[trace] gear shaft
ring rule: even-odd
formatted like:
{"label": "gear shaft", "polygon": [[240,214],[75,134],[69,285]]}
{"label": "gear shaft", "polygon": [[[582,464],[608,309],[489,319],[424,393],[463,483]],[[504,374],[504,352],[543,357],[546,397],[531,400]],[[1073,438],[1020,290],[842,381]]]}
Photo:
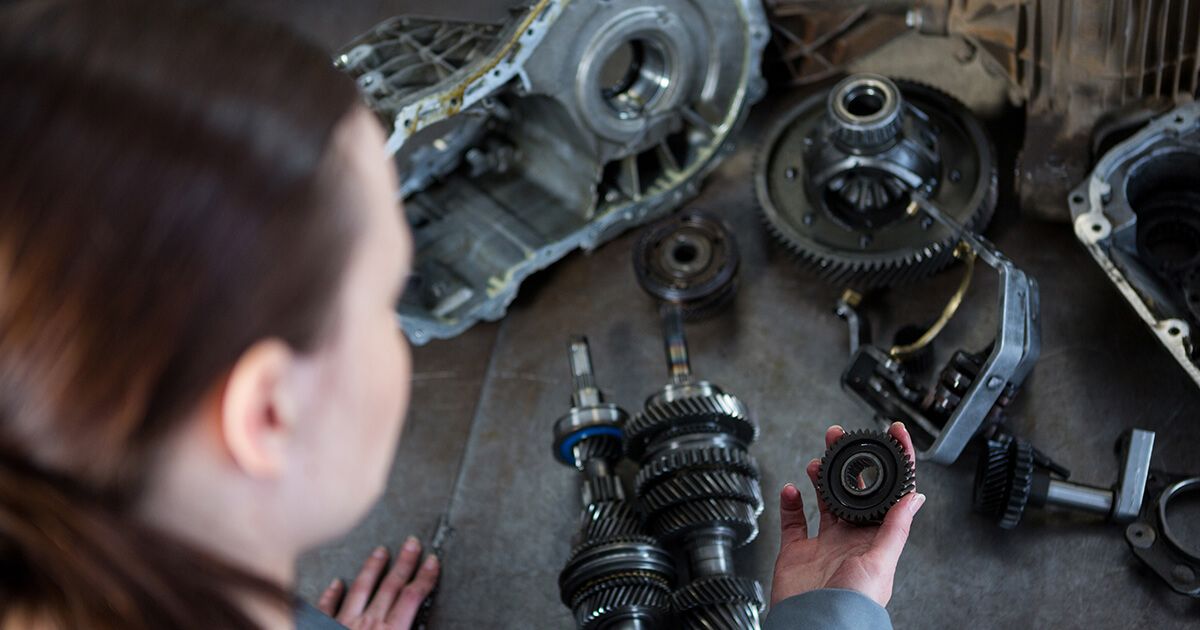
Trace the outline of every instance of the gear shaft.
{"label": "gear shaft", "polygon": [[574,388],[571,410],[557,421],[554,427],[553,453],[560,462],[581,472],[581,491],[583,510],[575,546],[559,578],[560,592],[563,603],[572,609],[578,629],[647,629],[665,626],[671,614],[671,589],[676,578],[672,557],[653,538],[645,535],[634,504],[626,499],[624,488],[614,469],[624,450],[624,425],[627,415],[620,407],[604,402],[603,394],[596,384],[587,339],[580,337],[570,341],[569,356]]}

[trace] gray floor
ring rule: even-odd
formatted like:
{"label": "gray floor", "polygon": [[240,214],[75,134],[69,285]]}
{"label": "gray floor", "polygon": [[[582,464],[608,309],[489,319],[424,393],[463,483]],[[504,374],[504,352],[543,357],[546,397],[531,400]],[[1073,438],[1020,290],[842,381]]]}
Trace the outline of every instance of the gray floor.
{"label": "gray floor", "polygon": [[[300,569],[300,593],[311,600],[332,576],[351,577],[372,545],[399,544],[409,532],[428,540],[444,515],[453,530],[444,547],[444,579],[429,625],[434,628],[570,628],[568,613],[558,600],[556,578],[567,553],[579,501],[573,473],[555,463],[550,454],[551,425],[570,401],[564,343],[573,332],[589,335],[600,380],[614,401],[633,409],[665,380],[655,310],[634,282],[629,263],[633,235],[626,235],[590,255],[577,253],[527,282],[505,321],[477,326],[458,339],[416,349],[414,400],[387,495],[367,519],[347,537],[305,557]],[[891,612],[897,628],[1181,628],[1200,624],[1200,603],[1173,594],[1137,564],[1116,527],[1064,514],[1031,514],[1017,531],[1002,532],[969,512],[973,459],[965,458],[953,467],[920,467],[919,487],[930,499],[917,521],[897,574]],[[1155,467],[1200,472],[1200,395],[1140,323],[1074,240],[1067,226],[1020,221],[1004,206],[990,235],[1007,254],[1042,283],[1044,344],[1041,361],[1016,406],[1014,427],[1074,471],[1074,478],[1107,486],[1117,475],[1112,443],[1123,429],[1134,426],[1158,431]],[[820,453],[823,427],[836,422],[849,428],[868,427],[871,418],[838,387],[845,360],[845,327],[830,311],[839,291],[801,274],[761,228],[750,182],[751,152],[742,150],[712,177],[694,206],[714,211],[733,224],[745,255],[741,293],[726,316],[688,329],[696,372],[746,400],[762,426],[762,440],[752,448],[762,465],[766,490],[802,479],[804,462]],[[270,15],[281,16],[333,46],[413,2],[295,3],[278,0],[252,5]],[[933,317],[958,279],[953,273],[885,298],[873,312],[881,338],[903,324]],[[945,333],[940,352],[983,346],[993,332],[994,283],[981,271],[964,308]],[[777,500],[770,498],[758,539],[740,552],[739,569],[769,584],[778,538]],[[418,8],[453,15],[499,16],[496,2],[476,0],[463,4],[420,2]],[[756,143],[758,123],[781,103],[760,107],[742,140],[748,149]]]}

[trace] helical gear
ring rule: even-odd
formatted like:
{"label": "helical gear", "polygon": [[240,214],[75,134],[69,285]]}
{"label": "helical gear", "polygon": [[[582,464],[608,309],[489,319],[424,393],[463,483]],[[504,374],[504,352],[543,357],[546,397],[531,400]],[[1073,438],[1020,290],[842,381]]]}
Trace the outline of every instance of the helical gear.
{"label": "helical gear", "polygon": [[957,237],[949,230],[906,212],[912,193],[920,194],[946,210],[959,224],[977,233],[988,226],[998,195],[997,162],[992,144],[980,122],[958,101],[936,89],[910,81],[892,80],[878,75],[858,74],[849,76],[826,93],[814,95],[784,115],[769,132],[755,169],[757,194],[769,231],[798,257],[800,263],[828,282],[862,290],[902,284],[929,276],[952,262]]}
{"label": "helical gear", "polygon": [[670,595],[675,579],[674,559],[654,538],[647,536],[635,505],[626,498],[623,483],[614,470],[624,450],[624,424],[627,414],[616,406],[604,403],[602,394],[595,383],[587,339],[577,338],[571,342],[569,354],[575,391],[571,410],[555,424],[554,455],[560,462],[581,472],[581,494],[584,504],[573,550],[559,578],[561,600],[571,609],[578,629],[599,630],[629,622],[652,628],[668,626],[671,615]]}
{"label": "helical gear", "polygon": [[[846,433],[827,450],[821,461],[818,473],[818,491],[832,514],[852,524],[870,524],[881,523],[889,510],[905,496],[915,490],[915,463],[895,437],[885,432],[861,430]],[[875,471],[873,475],[863,474],[871,470]]]}
{"label": "helical gear", "polygon": [[1018,525],[1032,494],[1035,466],[1035,450],[1029,441],[1006,434],[999,434],[995,437],[987,440],[979,460],[976,474],[973,498],[973,510],[996,522],[1001,528],[1012,529]]}
{"label": "helical gear", "polygon": [[672,594],[673,605],[685,628],[750,628],[757,627],[765,599],[761,585],[755,580],[733,576],[716,576],[695,580]]}
{"label": "helical gear", "polygon": [[678,307],[685,321],[696,321],[708,318],[718,312],[730,302],[736,293],[740,256],[732,231],[721,221],[706,213],[693,210],[685,210],[645,230],[634,247],[633,257],[636,276],[643,289],[659,300]]}
{"label": "helical gear", "polygon": [[744,404],[734,396],[718,392],[712,394],[662,402],[649,402],[641,412],[626,424],[627,449],[630,457],[635,460],[643,457],[649,444],[677,435],[692,433],[726,433],[742,444],[750,444],[757,436],[757,427],[749,417]]}

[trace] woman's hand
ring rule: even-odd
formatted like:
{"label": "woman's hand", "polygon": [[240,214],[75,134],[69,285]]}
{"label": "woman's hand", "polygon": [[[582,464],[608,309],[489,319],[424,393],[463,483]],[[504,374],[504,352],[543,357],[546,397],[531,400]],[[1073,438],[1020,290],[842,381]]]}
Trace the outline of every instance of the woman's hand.
{"label": "woman's hand", "polygon": [[383,547],[376,548],[364,563],[348,592],[340,579],[335,579],[320,597],[317,608],[352,630],[408,630],[421,606],[436,584],[440,568],[438,558],[431,554],[416,568],[421,559],[421,544],[415,537],[408,537],[390,571],[379,581],[388,564],[388,550]]}
{"label": "woman's hand", "polygon": [[[810,539],[801,495],[794,485],[786,484],[781,493],[781,549],[776,563],[771,598],[772,605],[792,596],[822,588],[855,589],[883,606],[890,600],[895,570],[909,533],[913,517],[925,501],[925,496],[914,492],[903,497],[888,513],[881,526],[856,526],[842,521],[833,515],[818,494],[820,519],[818,535]],[[894,423],[888,432],[896,438],[915,463],[914,452],[910,436],[901,423]],[[827,430],[825,438],[827,448],[846,432],[840,427],[834,426]],[[820,460],[815,458],[807,465],[807,473],[815,488]]]}

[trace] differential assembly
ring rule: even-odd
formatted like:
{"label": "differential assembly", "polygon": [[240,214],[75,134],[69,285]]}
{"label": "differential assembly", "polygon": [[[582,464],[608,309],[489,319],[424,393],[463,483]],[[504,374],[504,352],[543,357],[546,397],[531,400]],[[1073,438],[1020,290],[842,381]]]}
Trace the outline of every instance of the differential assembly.
{"label": "differential assembly", "polygon": [[400,16],[384,22],[350,44],[335,61],[356,79],[366,101],[389,128],[388,150],[395,156],[401,179],[401,192],[417,250],[413,278],[398,308],[404,329],[415,344],[456,335],[477,321],[500,319],[525,278],[578,248],[593,249],[627,229],[664,214],[697,193],[702,180],[733,147],[727,141],[765,90],[759,62],[770,31],[759,0],[533,0],[501,25]]}
{"label": "differential assembly", "polygon": [[849,75],[827,93],[814,95],[786,114],[768,134],[756,172],[757,194],[771,230],[803,263],[828,281],[864,289],[893,285],[926,277],[950,264],[957,239],[952,231],[925,217],[905,213],[914,192],[943,208],[956,223],[976,232],[983,230],[993,214],[997,193],[997,171],[994,150],[981,124],[955,99],[928,86],[870,74]]}
{"label": "differential assembly", "polygon": [[915,464],[897,439],[886,432],[866,431],[854,431],[845,434],[830,447],[822,458],[818,474],[818,489],[825,504],[836,517],[853,524],[873,524],[882,523],[887,513],[901,498],[915,489]]}
{"label": "differential assembly", "polygon": [[687,557],[688,582],[672,595],[673,607],[683,628],[757,628],[764,601],[761,586],[757,581],[735,575],[732,551],[754,539],[758,533],[757,518],[763,507],[757,464],[746,450],[757,436],[757,428],[742,401],[709,382],[694,378],[691,372],[680,309],[671,307],[662,309],[671,382],[646,401],[643,411],[626,425],[626,453],[641,466],[636,479],[636,492],[650,532]]}
{"label": "differential assembly", "polygon": [[602,394],[595,384],[587,339],[577,338],[570,343],[569,354],[574,384],[573,407],[554,425],[554,454],[557,460],[582,472],[581,493],[584,507],[575,546],[559,579],[562,602],[572,609],[578,629],[663,627],[671,612],[670,596],[675,577],[673,559],[654,539],[645,535],[633,504],[626,500],[621,480],[615,473],[615,466],[623,452],[623,429],[626,413],[617,406],[604,403]]}

